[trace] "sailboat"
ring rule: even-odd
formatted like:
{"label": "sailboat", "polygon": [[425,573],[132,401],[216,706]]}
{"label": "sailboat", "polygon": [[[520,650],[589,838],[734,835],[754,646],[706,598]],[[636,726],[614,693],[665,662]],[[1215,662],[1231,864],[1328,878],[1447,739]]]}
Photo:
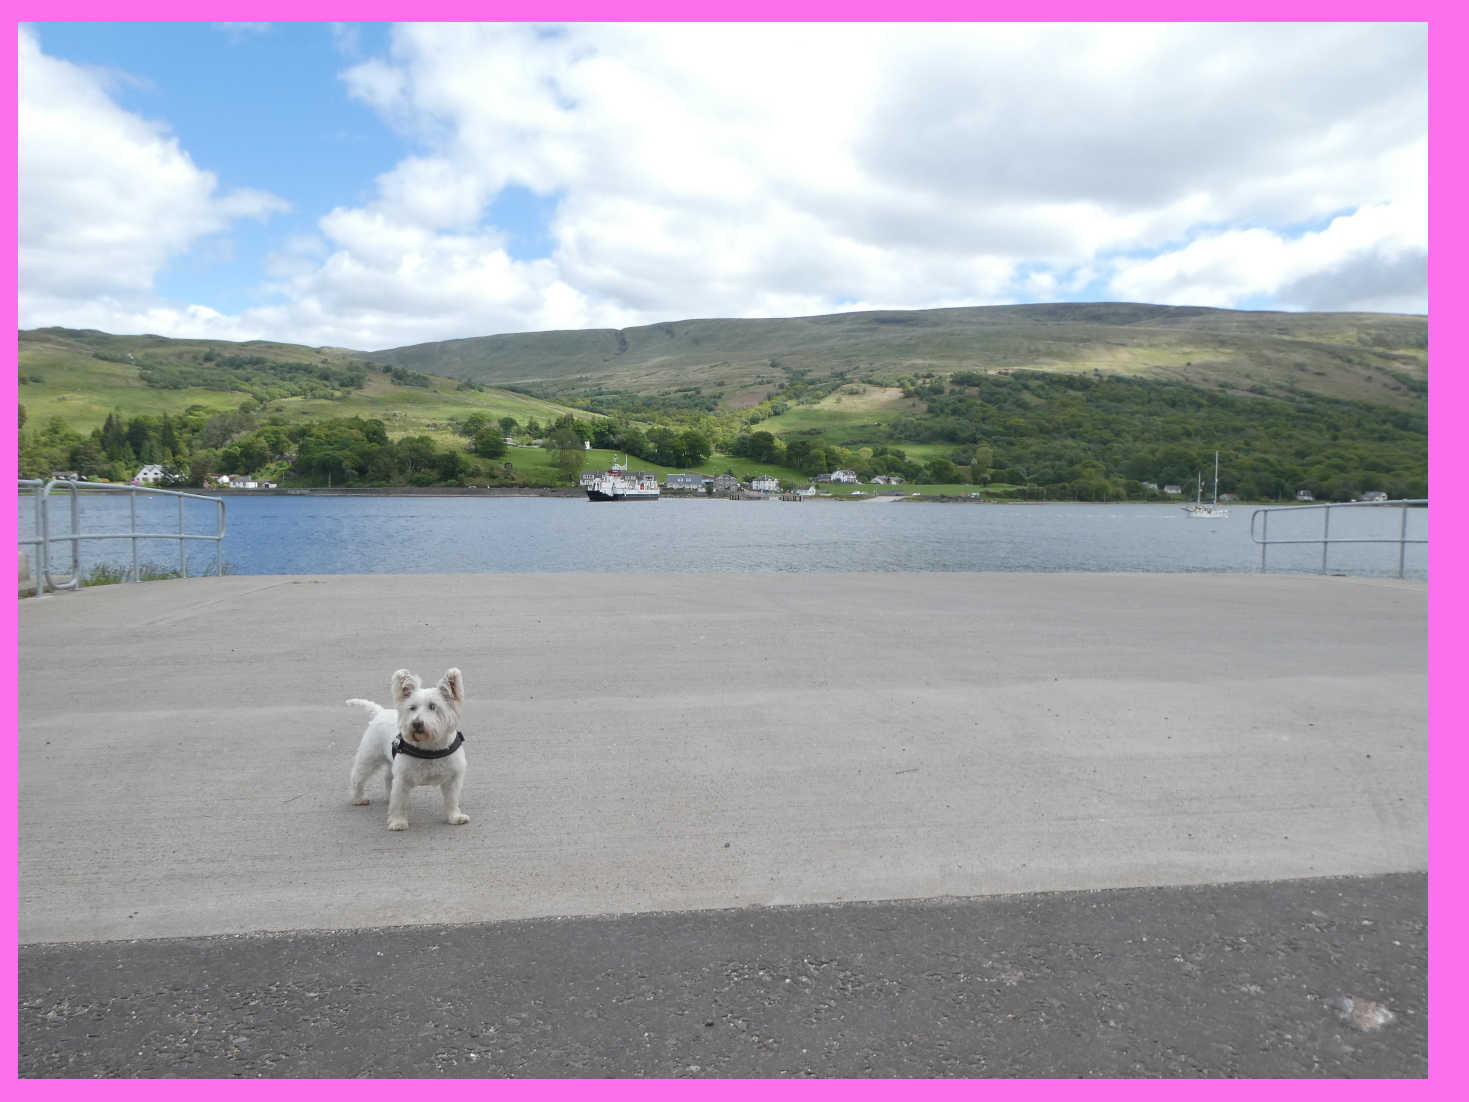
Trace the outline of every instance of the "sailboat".
{"label": "sailboat", "polygon": [[1218,451],[1215,455],[1214,486],[1213,500],[1208,503],[1202,502],[1202,476],[1200,471],[1198,478],[1198,486],[1195,503],[1183,507],[1189,517],[1203,519],[1221,519],[1229,517],[1229,511],[1227,507],[1221,507],[1218,503]]}

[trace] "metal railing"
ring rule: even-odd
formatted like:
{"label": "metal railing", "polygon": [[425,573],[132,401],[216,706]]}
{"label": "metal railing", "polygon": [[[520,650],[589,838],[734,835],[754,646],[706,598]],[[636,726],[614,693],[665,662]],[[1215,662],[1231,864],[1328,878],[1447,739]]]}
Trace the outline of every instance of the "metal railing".
{"label": "metal railing", "polygon": [[[1427,507],[1428,499],[1400,499],[1394,500],[1270,507],[1255,510],[1251,517],[1250,538],[1261,547],[1260,571],[1267,572],[1267,551],[1270,546],[1309,544],[1319,544],[1321,548],[1321,573],[1327,572],[1329,546],[1336,544],[1396,544],[1398,548],[1398,578],[1405,577],[1405,551],[1408,544],[1427,544],[1427,538],[1409,538],[1406,533],[1409,507]],[[1331,511],[1358,508],[1379,508],[1396,507],[1401,511],[1398,535],[1369,537],[1354,536],[1332,537],[1330,533]],[[1309,538],[1271,539],[1268,534],[1269,515],[1278,512],[1301,513],[1310,510],[1321,510],[1323,514],[1322,536]]]}
{"label": "metal railing", "polygon": [[[220,498],[141,486],[56,479],[47,480],[21,479],[19,483],[20,492],[31,489],[35,508],[34,535],[19,541],[20,546],[33,548],[36,597],[44,597],[47,591],[74,590],[81,586],[81,540],[131,540],[132,564],[126,580],[140,581],[138,540],[177,540],[179,547],[179,575],[187,578],[187,540],[215,541],[215,575],[223,576],[222,541],[225,535],[225,502]],[[116,531],[82,532],[79,490],[96,491],[104,494],[129,494],[129,529]],[[138,529],[137,502],[139,494],[176,498],[178,503],[178,531],[151,531]],[[216,530],[213,534],[184,532],[184,505],[187,500],[210,502],[216,506]],[[53,491],[65,489],[70,493],[70,532],[51,534],[49,506]],[[57,543],[70,543],[70,573],[57,575],[50,568],[51,547]]]}

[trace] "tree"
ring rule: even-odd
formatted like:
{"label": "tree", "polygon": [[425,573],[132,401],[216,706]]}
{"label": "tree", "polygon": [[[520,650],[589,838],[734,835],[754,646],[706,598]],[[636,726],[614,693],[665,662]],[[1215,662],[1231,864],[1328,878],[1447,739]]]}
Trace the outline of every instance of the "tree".
{"label": "tree", "polygon": [[100,435],[100,446],[103,453],[110,459],[131,462],[135,457],[120,417],[113,413],[109,413],[103,424]]}
{"label": "tree", "polygon": [[782,457],[783,450],[774,435],[767,431],[762,430],[751,434],[749,445],[749,457],[757,461],[770,463],[779,462]]}
{"label": "tree", "polygon": [[513,434],[518,425],[517,419],[509,415],[500,418],[498,423],[504,435],[508,436]]}
{"label": "tree", "polygon": [[691,429],[680,434],[678,442],[681,453],[681,465],[693,467],[702,463],[713,451],[708,437],[699,431]]}
{"label": "tree", "polygon": [[673,430],[666,426],[656,426],[648,432],[648,441],[651,446],[651,457],[656,463],[666,466],[679,466],[682,454],[677,437]]}
{"label": "tree", "polygon": [[440,481],[449,482],[457,482],[467,473],[471,466],[471,462],[464,453],[456,449],[450,448],[439,452],[435,463],[437,475]]}
{"label": "tree", "polygon": [[177,433],[169,415],[164,412],[160,432],[160,448],[166,457],[172,457],[180,453],[180,445]]}
{"label": "tree", "polygon": [[954,483],[959,481],[959,471],[953,462],[945,458],[934,458],[927,466],[927,474],[930,481],[934,483]]}
{"label": "tree", "polygon": [[584,451],[582,443],[574,429],[570,425],[562,424],[555,428],[548,437],[546,447],[558,476],[562,481],[571,482],[575,481],[582,467]]}
{"label": "tree", "polygon": [[134,417],[129,421],[126,431],[126,437],[134,455],[141,461],[148,462],[150,452],[156,453],[156,430],[150,419],[142,417]]}
{"label": "tree", "polygon": [[480,412],[474,412],[463,419],[457,430],[459,434],[472,439],[478,436],[490,427],[489,417]]}
{"label": "tree", "polygon": [[190,458],[188,468],[187,483],[191,486],[202,487],[208,474],[216,473],[215,466],[216,458],[212,452],[200,451],[193,454]]}
{"label": "tree", "polygon": [[108,468],[110,463],[97,441],[87,440],[72,447],[68,454],[68,464],[85,478],[91,477]]}
{"label": "tree", "polygon": [[248,437],[233,446],[238,452],[241,473],[249,474],[266,465],[270,458],[269,450],[257,437]]}
{"label": "tree", "polygon": [[426,435],[406,436],[397,442],[394,448],[400,464],[407,473],[412,475],[435,467],[438,450],[432,438]]}
{"label": "tree", "polygon": [[487,427],[475,436],[472,441],[472,447],[476,454],[489,459],[503,458],[507,451],[507,446],[499,429],[492,427]]}

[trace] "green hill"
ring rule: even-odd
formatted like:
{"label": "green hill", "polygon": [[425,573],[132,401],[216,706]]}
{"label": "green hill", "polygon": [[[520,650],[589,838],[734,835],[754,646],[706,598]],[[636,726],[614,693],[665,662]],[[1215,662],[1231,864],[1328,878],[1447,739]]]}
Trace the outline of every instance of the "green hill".
{"label": "green hill", "polygon": [[446,439],[451,435],[449,421],[479,411],[494,420],[510,415],[520,421],[551,421],[565,414],[582,412],[561,403],[431,375],[422,377],[400,369],[397,374],[353,351],[260,341],[234,342],[112,335],[97,331],[50,328],[19,333],[19,400],[30,423],[39,425],[58,415],[77,431],[87,433],[113,412],[123,416],[179,414],[193,405],[223,413],[252,398],[291,423],[329,418],[381,418],[393,435],[423,434]]}
{"label": "green hill", "polygon": [[574,403],[605,404],[609,396],[627,395],[710,410],[747,408],[795,381],[895,384],[905,376],[1020,370],[1113,374],[1239,389],[1280,397],[1307,394],[1420,409],[1426,392],[1427,320],[1421,316],[1255,312],[1118,303],[1033,305],[848,313],[806,318],[689,320],[623,329],[511,334],[422,344],[361,354],[366,359],[495,386],[513,386]]}

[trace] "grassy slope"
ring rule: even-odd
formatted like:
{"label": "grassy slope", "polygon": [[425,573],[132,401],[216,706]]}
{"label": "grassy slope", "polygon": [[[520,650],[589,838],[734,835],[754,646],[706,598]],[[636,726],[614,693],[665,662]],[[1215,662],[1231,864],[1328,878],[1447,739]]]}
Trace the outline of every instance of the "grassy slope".
{"label": "grassy slope", "polygon": [[[136,366],[94,358],[97,350],[165,363],[190,363],[207,351],[265,355],[283,360],[348,365],[357,363],[353,354],[342,350],[319,350],[267,342],[170,341],[163,338],[121,337],[87,332],[46,330],[21,333],[19,357],[19,402],[26,407],[29,426],[39,426],[57,414],[82,433],[89,432],[115,410],[126,418],[140,414],[177,413],[194,404],[221,411],[237,408],[249,395],[244,392],[191,388],[174,390],[148,386],[141,380]],[[523,424],[532,418],[546,423],[567,412],[587,416],[571,407],[501,390],[476,391],[462,388],[457,381],[435,378],[429,387],[398,386],[383,372],[370,372],[364,386],[337,399],[292,397],[274,400],[269,409],[295,421],[357,416],[382,419],[393,437],[423,433],[445,441],[453,436],[448,421],[479,410],[494,419],[511,415]]]}
{"label": "grassy slope", "polygon": [[1056,304],[917,311],[882,311],[787,319],[701,319],[625,329],[503,335],[427,344],[363,354],[373,360],[490,384],[533,385],[545,393],[585,400],[605,390],[657,396],[696,384],[730,409],[757,399],[794,376],[892,379],[910,373],[1010,369],[1111,372],[1179,380],[1205,386],[1263,387],[1269,394],[1286,395],[1297,389],[1339,398],[1411,406],[1423,401],[1415,386],[1426,381],[1426,318],[1409,316],[1358,314],[1294,314],[1121,304]]}

